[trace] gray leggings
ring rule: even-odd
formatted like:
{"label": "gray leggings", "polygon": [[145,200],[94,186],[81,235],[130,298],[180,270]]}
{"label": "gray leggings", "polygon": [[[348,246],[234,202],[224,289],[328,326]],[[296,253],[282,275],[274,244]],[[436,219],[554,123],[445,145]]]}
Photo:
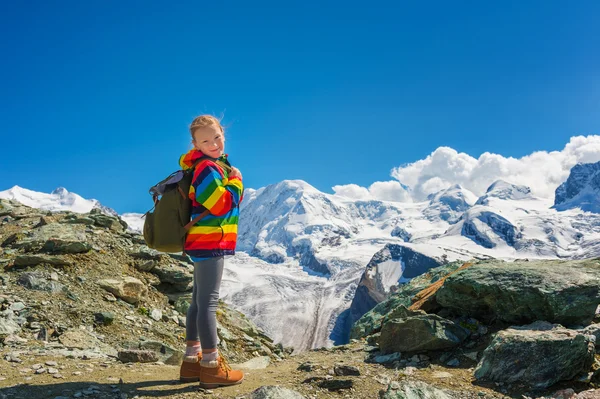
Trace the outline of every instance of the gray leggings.
{"label": "gray leggings", "polygon": [[187,312],[186,329],[186,340],[191,341],[200,341],[201,345],[203,349],[212,349],[217,348],[217,340],[216,313],[224,264],[224,256],[211,258],[194,263],[194,278],[192,299],[191,304]]}

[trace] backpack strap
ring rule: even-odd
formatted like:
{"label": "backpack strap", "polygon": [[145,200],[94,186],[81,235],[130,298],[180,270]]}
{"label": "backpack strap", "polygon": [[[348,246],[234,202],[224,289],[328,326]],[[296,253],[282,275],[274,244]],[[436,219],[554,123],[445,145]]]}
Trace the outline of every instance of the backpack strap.
{"label": "backpack strap", "polygon": [[183,228],[187,231],[194,225],[199,221],[210,213],[208,210],[206,210],[194,218],[187,224]]}

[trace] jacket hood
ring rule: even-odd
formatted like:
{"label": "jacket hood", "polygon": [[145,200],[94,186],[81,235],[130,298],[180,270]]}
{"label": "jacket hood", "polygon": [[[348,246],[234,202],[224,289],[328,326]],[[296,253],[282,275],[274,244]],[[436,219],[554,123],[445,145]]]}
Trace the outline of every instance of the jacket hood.
{"label": "jacket hood", "polygon": [[[193,149],[180,156],[179,162],[180,166],[183,170],[190,169],[199,158],[206,156],[202,152],[195,149]],[[218,159],[207,157],[215,161],[220,160],[227,161],[227,154],[223,154]]]}

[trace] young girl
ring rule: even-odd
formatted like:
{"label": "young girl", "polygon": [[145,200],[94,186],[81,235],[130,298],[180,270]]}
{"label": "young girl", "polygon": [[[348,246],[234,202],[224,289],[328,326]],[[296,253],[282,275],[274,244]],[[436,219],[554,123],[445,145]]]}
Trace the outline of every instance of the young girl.
{"label": "young girl", "polygon": [[238,169],[230,165],[224,152],[224,130],[217,118],[209,115],[203,115],[194,119],[190,127],[190,131],[194,148],[179,158],[182,169],[190,169],[200,158],[204,157],[195,167],[189,194],[193,206],[192,219],[206,211],[210,212],[194,224],[189,231],[185,243],[185,252],[194,260],[194,281],[191,305],[187,313],[186,336],[187,343],[185,356],[180,371],[180,379],[186,382],[199,380],[202,387],[211,388],[241,383],[244,376],[241,371],[232,370],[218,353],[217,342],[216,313],[225,255],[231,255],[235,253],[239,207],[243,192],[242,175]]}

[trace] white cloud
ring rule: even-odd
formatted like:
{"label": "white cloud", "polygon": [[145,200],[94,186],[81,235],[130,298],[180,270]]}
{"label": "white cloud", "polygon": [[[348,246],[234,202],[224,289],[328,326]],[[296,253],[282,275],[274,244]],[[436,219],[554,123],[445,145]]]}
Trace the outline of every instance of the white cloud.
{"label": "white cloud", "polygon": [[369,188],[362,187],[355,184],[341,185],[337,185],[332,188],[335,194],[357,200],[365,200],[372,199],[388,201],[405,202],[410,202],[411,200],[410,194],[406,191],[398,181],[392,180],[394,181],[377,182],[373,183]]}
{"label": "white cloud", "polygon": [[364,187],[359,186],[355,184],[350,184],[346,185],[337,185],[332,188],[335,194],[349,198],[359,200],[370,199],[371,197],[368,189]]}
{"label": "white cloud", "polygon": [[562,151],[545,152],[539,151],[520,158],[513,158],[487,152],[476,158],[448,147],[440,147],[424,159],[393,169],[391,175],[412,189],[412,195],[415,200],[422,200],[429,194],[440,190],[454,184],[458,184],[478,195],[482,195],[490,184],[499,179],[515,184],[525,185],[531,188],[534,195],[542,197],[552,198],[557,187],[567,179],[571,168],[578,163],[591,163],[600,161],[600,135],[572,137]]}
{"label": "white cloud", "polygon": [[[449,147],[439,147],[424,159],[395,168],[391,171],[391,176],[397,180],[376,182],[367,188],[354,184],[333,186],[335,194],[354,199],[373,199],[404,202],[419,201],[424,200],[428,194],[434,193],[458,183],[478,196],[483,195],[489,186],[495,181],[501,179],[511,183],[530,187],[533,194],[540,197],[553,198],[556,188],[568,178],[571,168],[578,163],[592,163],[600,161],[600,135],[595,135],[572,137],[562,151],[538,151],[520,158],[507,157],[497,154],[487,152],[476,158],[464,153],[460,153]],[[410,187],[410,192],[405,189],[403,185]]]}

